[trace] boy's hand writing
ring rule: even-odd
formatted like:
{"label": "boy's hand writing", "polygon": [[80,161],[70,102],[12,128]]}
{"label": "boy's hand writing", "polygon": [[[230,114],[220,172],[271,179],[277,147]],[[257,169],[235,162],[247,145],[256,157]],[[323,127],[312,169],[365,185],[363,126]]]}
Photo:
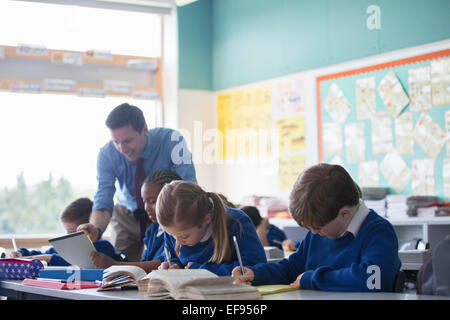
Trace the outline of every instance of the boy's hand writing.
{"label": "boy's hand writing", "polygon": [[163,262],[159,265],[158,270],[175,269],[180,269],[180,266],[177,264],[172,262],[171,264],[170,262],[170,267],[168,262]]}
{"label": "boy's hand writing", "polygon": [[11,252],[10,253],[10,258],[20,258],[22,257],[22,253],[18,251],[13,251]]}
{"label": "boy's hand writing", "polygon": [[237,284],[241,283],[250,284],[254,279],[254,273],[252,269],[245,267],[244,268],[244,274],[243,276],[241,270],[240,266],[236,266],[232,271],[231,275],[234,276],[239,277],[239,279],[235,280],[234,283]]}

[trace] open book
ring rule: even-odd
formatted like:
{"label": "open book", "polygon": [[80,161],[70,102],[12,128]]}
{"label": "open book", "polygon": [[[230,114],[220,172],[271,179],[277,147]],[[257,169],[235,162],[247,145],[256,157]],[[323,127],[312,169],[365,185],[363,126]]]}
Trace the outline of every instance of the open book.
{"label": "open book", "polygon": [[244,284],[233,284],[235,277],[227,276],[219,276],[205,269],[172,269],[168,270],[155,270],[149,273],[144,279],[148,279],[148,285],[147,296],[153,299],[175,299],[179,300],[184,299],[207,300],[226,300],[230,299],[237,300],[261,299],[261,296],[256,287]]}
{"label": "open book", "polygon": [[141,268],[136,266],[128,265],[113,265],[103,271],[102,286],[97,290],[99,291],[110,290],[118,288],[131,287],[137,287],[139,291],[147,292],[147,287],[148,279],[143,279],[148,274]]}

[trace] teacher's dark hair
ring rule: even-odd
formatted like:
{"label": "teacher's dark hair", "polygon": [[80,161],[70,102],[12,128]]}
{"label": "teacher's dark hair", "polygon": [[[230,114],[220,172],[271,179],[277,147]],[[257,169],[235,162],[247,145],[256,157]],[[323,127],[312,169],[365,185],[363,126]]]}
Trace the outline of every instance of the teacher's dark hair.
{"label": "teacher's dark hair", "polygon": [[109,129],[113,130],[121,128],[130,124],[132,128],[138,132],[141,133],[143,129],[146,124],[144,116],[142,110],[135,106],[131,105],[127,103],[123,103],[112,110],[108,116],[106,120],[106,125]]}

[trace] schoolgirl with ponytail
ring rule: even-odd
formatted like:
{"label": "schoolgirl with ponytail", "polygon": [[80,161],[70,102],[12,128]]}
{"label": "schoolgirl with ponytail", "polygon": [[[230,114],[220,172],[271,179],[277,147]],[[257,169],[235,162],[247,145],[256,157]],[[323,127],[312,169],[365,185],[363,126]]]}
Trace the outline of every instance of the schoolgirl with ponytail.
{"label": "schoolgirl with ponytail", "polygon": [[233,235],[237,238],[243,263],[249,266],[262,262],[266,262],[266,256],[262,245],[256,233],[255,227],[247,215],[238,209],[226,207],[218,194],[204,191],[199,185],[186,181],[173,181],[162,188],[156,204],[156,214],[158,222],[165,232],[165,244],[168,248],[171,255],[170,267],[167,261],[160,265],[159,269],[176,268],[205,268],[219,275],[230,275],[233,268],[239,264],[233,242]]}

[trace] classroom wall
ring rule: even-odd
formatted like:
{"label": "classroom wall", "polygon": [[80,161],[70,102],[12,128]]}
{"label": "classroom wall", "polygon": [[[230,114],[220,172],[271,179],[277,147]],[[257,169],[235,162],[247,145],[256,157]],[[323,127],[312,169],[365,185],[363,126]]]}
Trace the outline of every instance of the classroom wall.
{"label": "classroom wall", "polygon": [[[318,162],[315,76],[365,66],[414,54],[412,49],[419,53],[448,46],[450,37],[450,21],[444,15],[450,11],[450,1],[436,0],[432,1],[412,0],[408,1],[322,0],[315,1],[285,0],[270,1],[266,0],[200,0],[192,4],[178,8],[179,56],[179,91],[178,98],[179,122],[193,130],[189,121],[206,121],[210,127],[217,126],[216,94],[227,90],[238,89],[244,86],[262,84],[294,74],[302,76],[306,87],[307,149],[306,167]],[[287,199],[288,192],[277,190],[276,159],[262,163],[216,163],[209,165],[196,166],[200,185],[207,185],[210,190],[224,193],[234,202],[240,202],[246,194],[275,195]],[[381,8],[381,30],[369,30],[366,25],[368,15],[365,10],[373,3]],[[206,66],[210,58],[211,67]],[[198,69],[191,70],[196,64]],[[205,17],[210,12],[211,18]]]}
{"label": "classroom wall", "polygon": [[[445,0],[297,0],[200,0],[191,4],[178,8],[180,73],[179,87],[185,89],[219,90],[343,62],[409,47],[446,39],[450,37],[450,20],[447,15],[450,10],[450,1]],[[365,12],[370,5],[376,5],[380,7],[381,25],[380,30],[369,30],[366,25],[369,15]]]}

